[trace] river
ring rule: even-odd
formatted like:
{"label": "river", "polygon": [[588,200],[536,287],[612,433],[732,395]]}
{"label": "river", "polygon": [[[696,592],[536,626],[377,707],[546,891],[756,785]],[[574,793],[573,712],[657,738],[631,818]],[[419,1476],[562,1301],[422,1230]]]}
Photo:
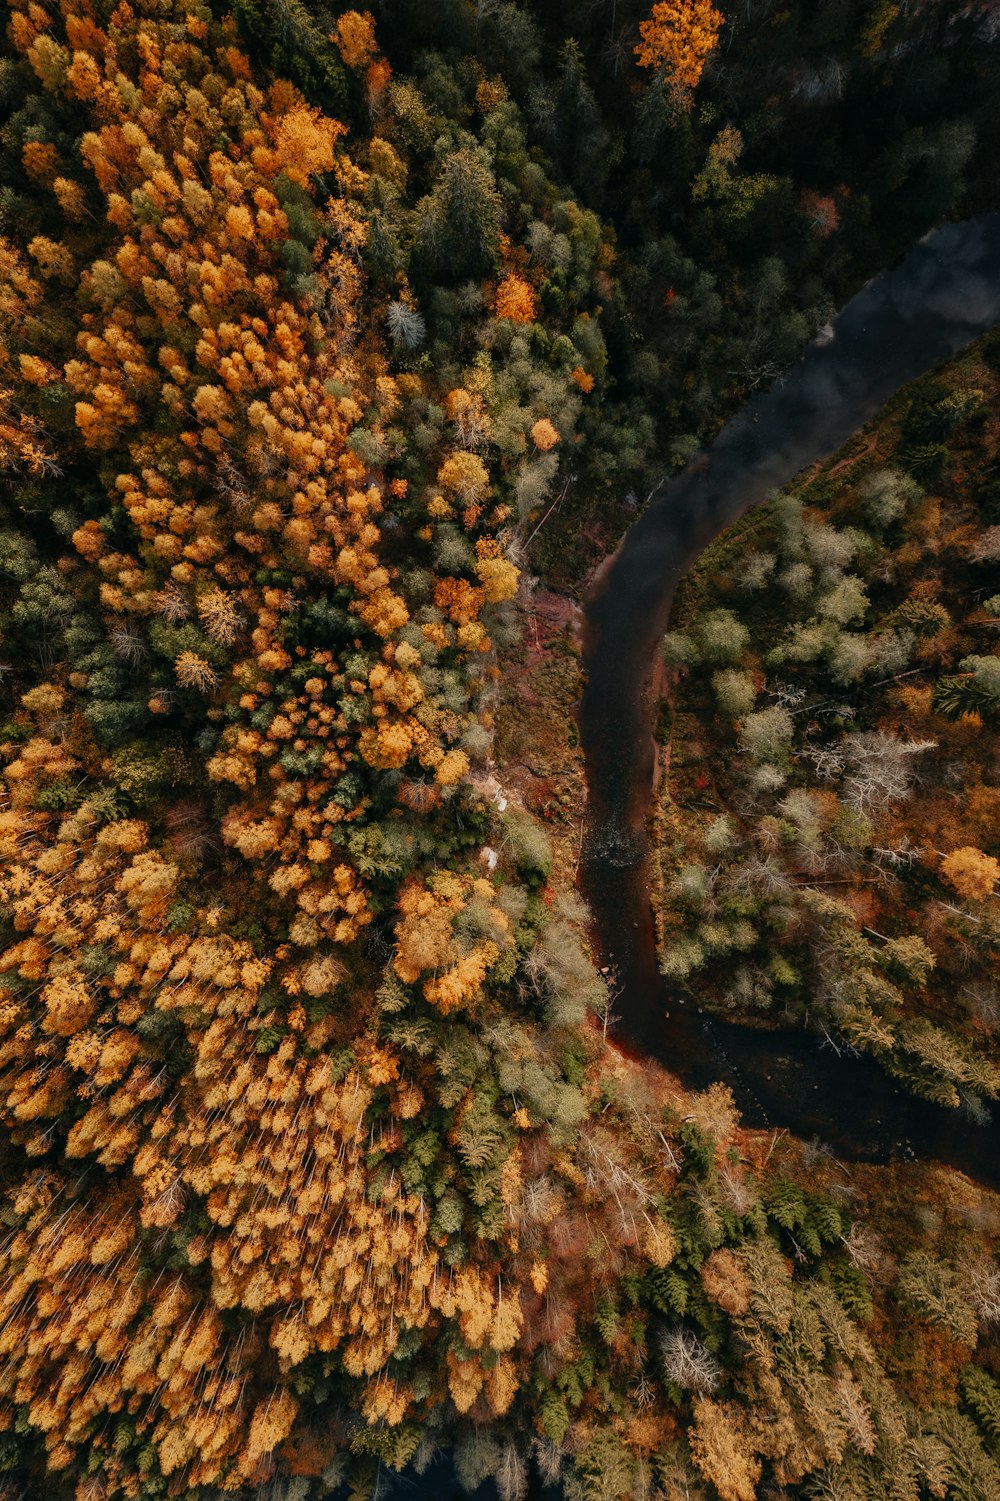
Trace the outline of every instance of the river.
{"label": "river", "polygon": [[654,782],[655,664],[678,582],[711,540],[809,465],[834,453],[902,386],[956,354],[1000,322],[1000,212],[930,232],[896,267],[874,278],[846,305],[833,324],[833,337],[810,345],[803,358],[766,392],[755,397],[689,467],[661,490],[633,525],[585,598],[583,663],[586,680],[578,716],[587,777],[588,812],[579,883],[593,913],[595,941],[603,964],[614,967],[618,991],[616,1040],[634,1053],[654,1058],[692,1089],[720,1080],[729,1086],[748,1126],[783,1128],[806,1139],[817,1137],[842,1158],[854,1160],[935,1160],[952,1165],[992,1188],[1000,1188],[1000,1128],[921,1101],[896,1087],[873,1060],[833,1050],[808,1033],[746,1027],[702,1013],[692,998],[658,973],[650,898],[650,854],[646,830]]}

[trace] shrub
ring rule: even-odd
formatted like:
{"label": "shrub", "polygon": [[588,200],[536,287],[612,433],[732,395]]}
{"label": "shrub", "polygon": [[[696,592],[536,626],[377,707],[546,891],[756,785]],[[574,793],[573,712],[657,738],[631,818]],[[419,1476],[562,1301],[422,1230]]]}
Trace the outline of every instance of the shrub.
{"label": "shrub", "polygon": [[694,635],[703,659],[710,664],[726,665],[737,661],[745,651],[749,640],[749,632],[733,611],[726,609],[715,609],[698,619],[694,629]]}
{"label": "shrub", "polygon": [[869,523],[879,528],[885,528],[901,518],[921,497],[922,492],[916,482],[909,476],[896,469],[883,469],[867,477],[860,487],[859,495],[863,512]]}
{"label": "shrub", "polygon": [[760,763],[781,762],[787,754],[794,732],[794,721],[788,709],[779,704],[750,714],[744,721],[741,738],[743,746],[753,761]]}
{"label": "shrub", "polygon": [[735,669],[727,669],[713,674],[712,682],[720,710],[731,720],[741,719],[753,709],[757,695],[753,680],[748,673]]}
{"label": "shrub", "polygon": [[552,851],[548,837],[540,824],[521,808],[511,807],[504,814],[502,820],[506,844],[515,867],[524,875],[539,880],[545,880],[552,865]]}

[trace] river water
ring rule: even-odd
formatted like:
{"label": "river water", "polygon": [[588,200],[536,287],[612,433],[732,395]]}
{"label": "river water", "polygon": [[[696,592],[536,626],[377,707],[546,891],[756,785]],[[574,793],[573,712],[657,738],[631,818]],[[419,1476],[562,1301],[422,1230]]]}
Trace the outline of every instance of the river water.
{"label": "river water", "polygon": [[618,990],[616,1039],[629,1050],[655,1059],[691,1088],[726,1082],[748,1126],[785,1128],[798,1137],[819,1138],[843,1159],[934,1159],[951,1164],[993,1188],[1000,1188],[1000,1124],[979,1125],[966,1116],[915,1099],[892,1084],[873,1060],[834,1051],[806,1032],[758,1030],[708,1016],[658,973],[650,903],[650,860],[646,829],[654,778],[655,665],[677,584],[710,541],[739,517],[812,463],[836,452],[900,387],[956,354],[1000,322],[1000,212],[961,224],[943,226],[918,242],[899,265],[869,282],[837,316],[832,339],[811,345],[799,363],[768,391],[754,398],[685,471],[663,488],[633,526],[585,599],[583,663],[586,680],[578,717],[587,777],[589,815],[579,884],[591,907],[600,961],[615,970]]}

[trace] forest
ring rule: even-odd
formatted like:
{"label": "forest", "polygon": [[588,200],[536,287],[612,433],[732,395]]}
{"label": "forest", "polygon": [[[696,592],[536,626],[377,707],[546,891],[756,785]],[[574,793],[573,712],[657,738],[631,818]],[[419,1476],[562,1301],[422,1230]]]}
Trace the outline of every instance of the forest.
{"label": "forest", "polygon": [[[573,715],[584,670],[575,622],[594,573],[652,498],[749,398],[772,384],[855,291],[936,224],[995,210],[1000,20],[992,3],[738,0],[384,0],[371,11],[302,0],[11,0],[0,68],[0,1501],[372,1501],[417,1484],[443,1454],[459,1488],[522,1501],[993,1501],[1000,1493],[1000,1216],[990,1190],[937,1161],[841,1162],[820,1142],[744,1125],[724,1077],[701,1092],[625,1045],[614,983],[576,884],[585,834],[585,772]],[[904,1088],[980,1122],[997,1094],[998,667],[1000,343],[996,335],[898,395],[868,431],[716,542],[686,581],[665,641],[655,903],[662,970],[712,1008],[767,1028],[777,1019],[874,1058]]]}

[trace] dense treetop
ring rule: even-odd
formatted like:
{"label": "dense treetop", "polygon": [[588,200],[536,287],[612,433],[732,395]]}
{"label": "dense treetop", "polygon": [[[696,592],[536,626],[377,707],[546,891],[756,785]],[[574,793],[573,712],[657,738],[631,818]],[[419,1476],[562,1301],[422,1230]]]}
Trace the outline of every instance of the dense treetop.
{"label": "dense treetop", "polygon": [[[15,0],[0,62],[0,765],[0,1178],[0,1496],[285,1501],[380,1494],[385,1475],[447,1448],[469,1489],[492,1475],[506,1501],[521,1501],[532,1474],[584,1499],[980,1498],[998,1493],[995,1220],[971,1193],[945,1223],[920,1179],[908,1211],[881,1217],[904,1172],[850,1182],[820,1155],[743,1131],[723,1087],[697,1097],[613,1049],[613,997],[586,949],[586,912],[492,758],[501,680],[517,664],[519,589],[570,577],[620,529],[659,471],[683,461],[734,402],[791,359],[838,295],[941,213],[982,200],[995,128],[988,85],[989,16],[844,7],[579,6],[383,4],[377,14],[291,1]],[[782,570],[809,572],[772,649],[855,682],[883,650],[949,669],[909,709],[945,715],[955,740],[996,687],[991,645],[927,588],[910,589],[870,642],[854,640],[869,586],[847,563],[882,547],[905,581],[931,565],[929,492],[891,470],[862,494],[875,543],[789,507],[773,520]],[[772,767],[789,709],[747,705],[749,630],[719,605],[692,627],[753,759]],[[996,881],[985,793],[934,869],[976,923]],[[862,826],[808,788],[758,835],[822,853],[828,829]],[[920,987],[936,956],[911,925],[878,941],[875,982]],[[991,1094],[994,1076],[959,1026],[951,1041],[966,1095]],[[979,411],[946,392],[935,398],[950,434]],[[876,109],[881,139],[858,141],[857,100]],[[990,528],[972,562],[996,563]],[[937,519],[972,541],[966,516]]]}

